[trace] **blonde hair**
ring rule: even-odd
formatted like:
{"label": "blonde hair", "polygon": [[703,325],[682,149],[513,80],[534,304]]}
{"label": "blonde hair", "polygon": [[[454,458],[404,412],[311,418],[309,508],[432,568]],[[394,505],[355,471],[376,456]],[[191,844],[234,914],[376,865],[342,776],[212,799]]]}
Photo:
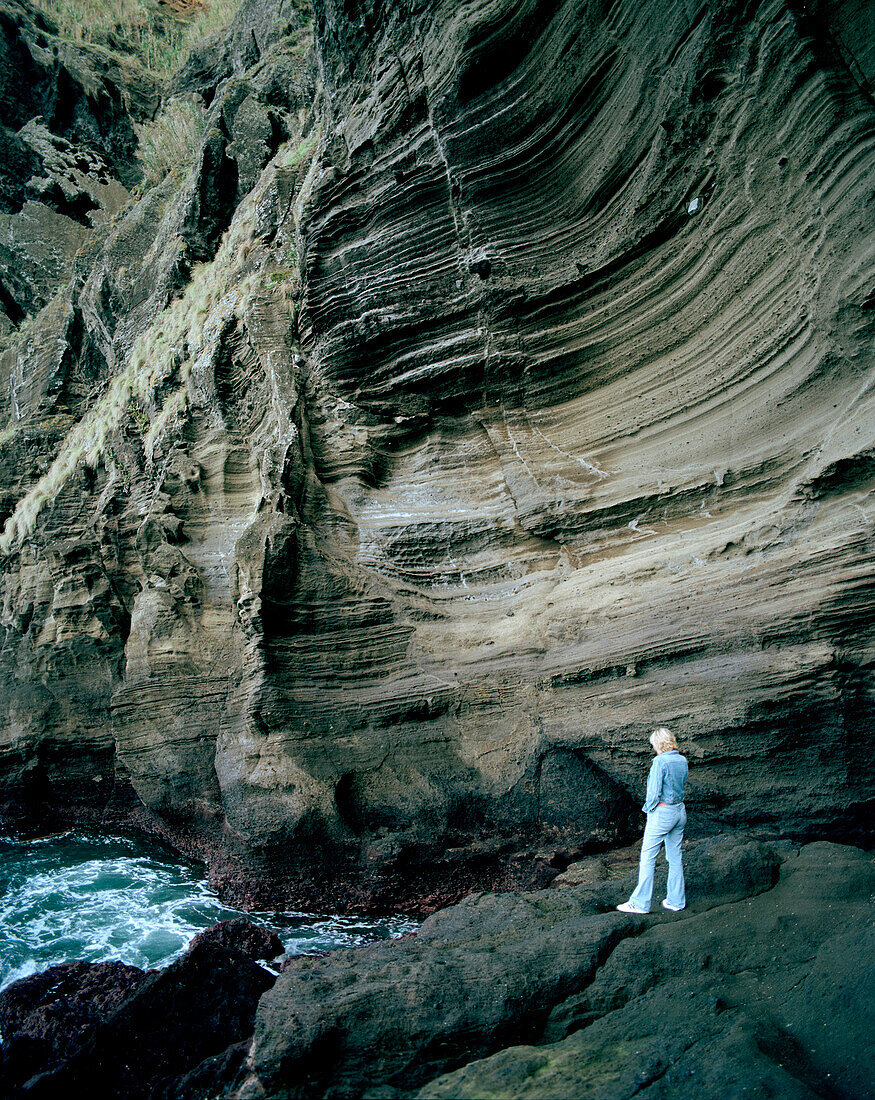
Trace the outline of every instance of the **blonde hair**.
{"label": "blonde hair", "polygon": [[678,749],[678,744],[675,735],[668,729],[664,727],[659,727],[652,732],[649,738],[650,743],[656,752],[660,753],[665,751]]}

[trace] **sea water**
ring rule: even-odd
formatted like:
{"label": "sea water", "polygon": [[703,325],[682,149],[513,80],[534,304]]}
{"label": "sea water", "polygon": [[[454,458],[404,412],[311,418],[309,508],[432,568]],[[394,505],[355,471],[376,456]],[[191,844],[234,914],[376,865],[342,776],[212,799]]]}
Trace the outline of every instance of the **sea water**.
{"label": "sea water", "polygon": [[243,916],[278,933],[287,953],[326,951],[401,935],[417,926],[411,919],[393,917],[376,919],[341,916],[317,916],[298,913],[244,913],[224,905],[196,867],[179,861],[163,848],[140,838],[95,836],[72,832],[26,843],[0,838],[0,987],[58,963],[80,959],[98,961],[117,960],[146,969],[165,966],[185,951],[192,936],[222,920]]}

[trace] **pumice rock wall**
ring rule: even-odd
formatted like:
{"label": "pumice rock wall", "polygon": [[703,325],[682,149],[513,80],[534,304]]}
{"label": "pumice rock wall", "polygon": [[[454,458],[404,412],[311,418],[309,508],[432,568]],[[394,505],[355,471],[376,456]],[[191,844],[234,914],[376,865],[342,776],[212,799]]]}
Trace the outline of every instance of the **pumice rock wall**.
{"label": "pumice rock wall", "polygon": [[676,728],[692,763],[690,801],[699,830],[742,826],[795,835],[860,836],[872,794],[873,56],[864,13],[854,4],[400,2],[298,5],[250,0],[223,46],[184,66],[167,93],[199,98],[207,121],[191,162],[91,227],[49,304],[21,301],[2,365],[4,479],[2,818],[17,828],[44,828],[49,820],[137,820],[209,860],[214,879],[240,900],[317,905],[424,904],[479,884],[548,878],[574,851],[633,838],[653,724]]}

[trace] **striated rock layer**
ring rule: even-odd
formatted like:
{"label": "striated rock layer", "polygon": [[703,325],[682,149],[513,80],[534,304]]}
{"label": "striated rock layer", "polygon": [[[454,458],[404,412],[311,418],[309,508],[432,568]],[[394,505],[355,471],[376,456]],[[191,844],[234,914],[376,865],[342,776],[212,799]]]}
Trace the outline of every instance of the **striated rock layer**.
{"label": "striated rock layer", "polygon": [[872,791],[873,159],[873,49],[854,3],[655,3],[517,0],[315,4],[315,71],[299,4],[249,1],[224,49],[182,68],[171,90],[200,98],[207,121],[190,164],[130,201],[61,263],[70,279],[30,322],[11,312],[0,389],[11,415],[1,450],[5,512],[0,783],[4,822],[25,829],[63,820],[135,818],[210,860],[213,877],[241,900],[357,906],[428,903],[484,882],[546,881],[576,852],[634,836],[652,725],[674,727],[691,762],[690,819],[700,831],[741,825],[794,835],[861,836]]}

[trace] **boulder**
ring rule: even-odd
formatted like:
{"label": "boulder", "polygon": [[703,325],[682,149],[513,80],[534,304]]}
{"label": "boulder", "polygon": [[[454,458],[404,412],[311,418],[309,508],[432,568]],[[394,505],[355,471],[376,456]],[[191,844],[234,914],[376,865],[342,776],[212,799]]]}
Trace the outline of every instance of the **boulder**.
{"label": "boulder", "polygon": [[9,1055],[5,1045],[11,1040],[17,1040],[16,1060],[23,1059],[26,1047],[17,1041],[27,1038],[42,1044],[40,1058],[42,1070],[50,1063],[66,1059],[77,1049],[98,1023],[107,1017],[142,984],[147,975],[141,969],[118,962],[89,963],[82,960],[57,965],[13,983],[0,992],[0,1026],[4,1039],[4,1057]]}
{"label": "boulder", "polygon": [[191,948],[207,943],[237,952],[254,961],[273,959],[282,954],[284,950],[283,944],[276,932],[261,927],[244,918],[223,920],[195,936],[191,942]]}
{"label": "boulder", "polygon": [[34,1077],[21,1086],[22,1097],[51,1099],[61,1095],[87,1096],[108,1100],[112,1097],[145,1098],[154,1095],[172,1095],[179,1080],[212,1058],[219,1061],[200,1069],[201,1080],[215,1082],[220,1074],[236,1067],[237,1053],[224,1052],[249,1038],[259,997],[273,985],[274,977],[262,967],[222,947],[204,943],[193,946],[187,954],[163,970],[151,973],[133,994],[93,1029],[86,1042],[58,1067]]}

